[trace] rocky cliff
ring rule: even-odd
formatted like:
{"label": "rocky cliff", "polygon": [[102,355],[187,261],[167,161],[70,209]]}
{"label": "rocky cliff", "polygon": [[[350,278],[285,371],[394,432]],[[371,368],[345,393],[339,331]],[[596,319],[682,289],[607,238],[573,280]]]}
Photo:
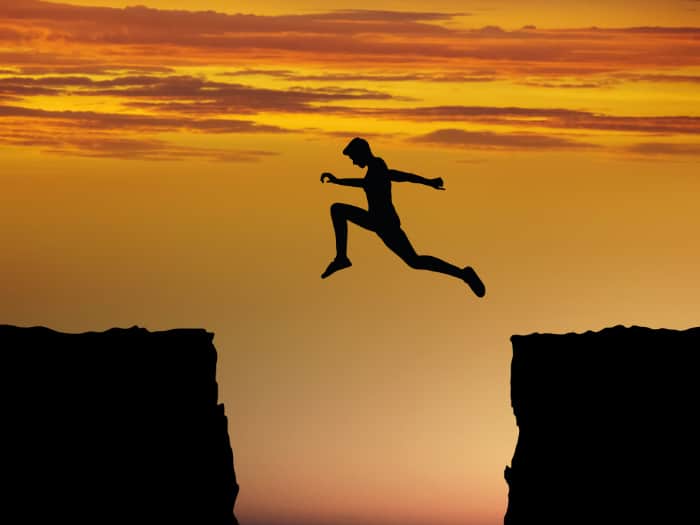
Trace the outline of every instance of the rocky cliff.
{"label": "rocky cliff", "polygon": [[153,332],[141,328],[113,329],[100,333],[64,334],[44,328],[0,327],[0,349],[4,405],[2,431],[5,452],[2,459],[3,499],[0,521],[7,523],[54,523],[89,524],[122,523],[226,525],[236,524],[233,509],[238,490],[224,409],[217,399],[216,366],[217,356],[212,334],[198,328]]}
{"label": "rocky cliff", "polygon": [[700,434],[696,429],[698,408],[700,404],[700,328],[680,331],[617,326],[597,332],[558,335],[538,334],[512,337],[511,398],[519,435],[511,466],[506,468],[505,476],[509,486],[509,499],[505,525],[674,523],[697,522],[697,456]]}

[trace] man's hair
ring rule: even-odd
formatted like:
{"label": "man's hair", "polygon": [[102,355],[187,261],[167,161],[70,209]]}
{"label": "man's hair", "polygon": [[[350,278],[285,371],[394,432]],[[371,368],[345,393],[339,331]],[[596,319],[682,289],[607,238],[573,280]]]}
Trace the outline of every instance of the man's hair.
{"label": "man's hair", "polygon": [[347,156],[351,156],[357,153],[357,154],[366,155],[371,154],[371,150],[369,144],[364,138],[354,137],[348,144],[344,149],[342,153]]}

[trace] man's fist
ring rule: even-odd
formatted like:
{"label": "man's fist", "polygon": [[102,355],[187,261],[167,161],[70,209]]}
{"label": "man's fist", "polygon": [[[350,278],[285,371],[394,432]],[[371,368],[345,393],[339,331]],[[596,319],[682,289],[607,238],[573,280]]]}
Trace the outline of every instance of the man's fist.
{"label": "man's fist", "polygon": [[441,190],[445,190],[444,185],[443,187],[444,182],[443,179],[438,177],[439,178],[430,179],[430,186],[431,186],[436,189]]}
{"label": "man's fist", "polygon": [[320,179],[322,183],[324,183],[326,178],[330,183],[335,183],[337,179],[334,175],[328,172],[323,172]]}

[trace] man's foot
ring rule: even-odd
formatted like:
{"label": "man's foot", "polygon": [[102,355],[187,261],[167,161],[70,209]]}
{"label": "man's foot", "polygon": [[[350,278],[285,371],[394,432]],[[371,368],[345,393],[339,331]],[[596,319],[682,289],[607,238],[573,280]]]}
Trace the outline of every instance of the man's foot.
{"label": "man's foot", "polygon": [[328,277],[337,271],[351,266],[352,264],[350,260],[346,257],[344,258],[340,258],[336,257],[328,266],[324,272],[322,273],[321,278],[324,279]]}
{"label": "man's foot", "polygon": [[466,282],[477,297],[482,297],[486,294],[485,286],[472,267],[468,266],[463,269],[462,279]]}

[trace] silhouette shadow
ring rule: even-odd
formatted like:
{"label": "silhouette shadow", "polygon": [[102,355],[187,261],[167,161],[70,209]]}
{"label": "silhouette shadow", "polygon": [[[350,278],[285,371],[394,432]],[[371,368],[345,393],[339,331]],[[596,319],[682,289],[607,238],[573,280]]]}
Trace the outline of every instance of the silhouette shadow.
{"label": "silhouette shadow", "polygon": [[698,376],[700,361],[700,328],[680,331],[617,326],[594,333],[556,335],[540,334],[512,337],[511,399],[519,434],[511,466],[504,470],[510,497],[504,521],[506,525],[689,523],[697,520],[696,472],[698,439],[695,420],[698,407]]}
{"label": "silhouette shadow", "polygon": [[320,277],[325,279],[336,272],[352,265],[347,253],[347,231],[349,222],[376,233],[388,248],[401,258],[410,268],[432,271],[452,276],[464,281],[478,298],[486,294],[485,286],[473,268],[469,266],[461,268],[434,256],[417,254],[401,226],[401,222],[392,202],[391,186],[392,182],[409,182],[426,185],[438,190],[444,190],[443,178],[428,179],[421,176],[388,168],[383,159],[374,155],[367,141],[355,136],[342,152],[352,160],[354,165],[368,170],[363,178],[338,178],[328,172],[322,173],[320,181],[339,185],[363,188],[368,202],[367,210],[349,204],[335,203],[331,206],[331,217],[335,235],[336,255]]}
{"label": "silhouette shadow", "polygon": [[224,407],[217,402],[216,351],[212,343],[213,335],[202,330],[174,330],[154,333],[140,328],[112,329],[102,333],[64,334],[40,327],[30,328],[0,326],[0,346],[2,350],[6,409],[3,415],[3,434],[6,456],[3,461],[4,502],[0,517],[4,523],[63,523],[80,524],[137,523],[160,524],[172,523],[236,525],[233,509],[238,490]]}

